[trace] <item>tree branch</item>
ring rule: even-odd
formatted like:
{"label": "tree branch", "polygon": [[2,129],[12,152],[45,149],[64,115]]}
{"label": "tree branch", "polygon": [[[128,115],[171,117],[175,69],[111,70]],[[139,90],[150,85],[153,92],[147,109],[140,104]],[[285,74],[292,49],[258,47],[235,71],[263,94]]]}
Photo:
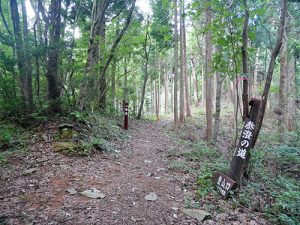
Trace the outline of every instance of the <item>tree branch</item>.
{"label": "tree branch", "polygon": [[0,1],[0,14],[3,21],[3,23],[7,31],[13,40],[13,36],[12,33],[9,29],[8,25],[3,13],[1,0]]}
{"label": "tree branch", "polygon": [[[101,76],[102,78],[105,74],[111,61],[114,56],[115,51],[118,46],[118,45],[122,38],[130,23],[132,14],[135,7],[135,4],[136,0],[134,0],[128,14],[125,25],[124,26],[114,42],[112,47],[111,48],[108,58],[100,74],[97,84],[99,87],[101,80]],[[100,95],[104,94],[105,93],[100,93]]]}

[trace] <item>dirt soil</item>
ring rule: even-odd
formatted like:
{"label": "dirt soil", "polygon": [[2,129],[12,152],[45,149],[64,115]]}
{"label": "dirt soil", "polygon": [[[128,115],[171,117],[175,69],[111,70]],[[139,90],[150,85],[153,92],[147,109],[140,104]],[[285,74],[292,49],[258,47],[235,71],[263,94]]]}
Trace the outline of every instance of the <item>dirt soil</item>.
{"label": "dirt soil", "polygon": [[[0,224],[101,224],[117,224],[121,225],[138,224],[184,224],[188,225],[198,224],[197,220],[191,218],[182,213],[186,197],[193,198],[196,189],[194,176],[170,169],[170,163],[185,160],[180,157],[174,157],[174,152],[186,151],[186,146],[182,146],[174,133],[165,129],[162,122],[157,123],[141,121],[132,123],[128,132],[129,136],[127,140],[114,143],[114,145],[120,152],[116,154],[96,152],[90,157],[68,157],[53,151],[52,142],[47,142],[37,135],[32,137],[30,151],[22,156],[15,154],[10,160],[8,167],[0,168]],[[214,205],[224,205],[224,211],[219,213],[210,211],[212,215],[210,219],[204,221],[203,224],[249,224],[269,224],[258,215],[251,213],[246,209],[239,208],[235,209],[230,208],[225,201],[221,200]],[[94,187],[106,196],[102,199],[92,199],[78,193]],[[49,123],[44,129],[53,137],[56,130],[56,124]],[[156,201],[146,201],[145,196],[154,191],[158,197]],[[79,192],[73,195],[65,191],[69,188],[74,188]],[[35,168],[33,172],[26,175],[24,171]]]}

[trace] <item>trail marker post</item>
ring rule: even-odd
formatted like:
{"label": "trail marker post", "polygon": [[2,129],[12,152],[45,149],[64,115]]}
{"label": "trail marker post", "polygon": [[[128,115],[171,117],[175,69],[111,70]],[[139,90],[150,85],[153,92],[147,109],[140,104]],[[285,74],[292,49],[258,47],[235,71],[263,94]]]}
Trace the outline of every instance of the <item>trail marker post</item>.
{"label": "trail marker post", "polygon": [[213,181],[216,187],[219,192],[224,198],[228,197],[230,191],[240,185],[242,177],[247,171],[247,168],[250,157],[250,149],[254,147],[252,141],[255,132],[256,126],[256,122],[259,110],[261,100],[253,98],[249,104],[251,108],[249,116],[245,119],[243,127],[240,138],[230,165],[230,171],[225,175],[219,172],[215,173],[213,177]]}
{"label": "trail marker post", "polygon": [[128,130],[128,104],[126,101],[124,104],[124,126],[123,126],[125,130]]}

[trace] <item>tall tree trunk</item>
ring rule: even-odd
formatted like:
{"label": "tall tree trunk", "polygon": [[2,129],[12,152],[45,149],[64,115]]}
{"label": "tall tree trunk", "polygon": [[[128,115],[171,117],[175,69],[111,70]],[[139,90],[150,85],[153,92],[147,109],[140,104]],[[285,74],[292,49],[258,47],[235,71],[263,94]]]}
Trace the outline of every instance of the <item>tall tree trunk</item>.
{"label": "tall tree trunk", "polygon": [[61,26],[61,0],[51,0],[51,3],[49,9],[50,22],[49,43],[48,55],[47,70],[46,75],[48,82],[48,96],[50,103],[50,111],[57,113],[61,112],[61,108],[60,95],[61,90],[59,86],[59,76],[58,72],[59,68],[59,49]]}
{"label": "tall tree trunk", "polygon": [[21,94],[24,106],[27,108],[29,105],[28,87],[27,83],[26,68],[25,58],[24,47],[21,31],[20,22],[20,17],[19,17],[17,1],[15,0],[10,0],[11,17],[13,25],[14,36],[16,49],[17,62],[21,84]]}
{"label": "tall tree trunk", "polygon": [[[116,101],[116,75],[117,59],[115,54],[112,60],[112,81],[111,79],[112,85],[112,105],[115,110],[117,108]],[[119,21],[117,21],[116,37],[117,36],[118,36],[120,31],[119,28]]]}
{"label": "tall tree trunk", "polygon": [[153,84],[153,80],[154,79],[150,78],[150,86],[151,102],[151,113],[153,113],[154,115],[155,111],[155,88]]}
{"label": "tall tree trunk", "polygon": [[28,99],[29,107],[33,108],[33,100],[32,81],[32,73],[31,50],[29,36],[28,32],[27,13],[26,9],[25,0],[22,0],[21,3],[22,7],[23,25],[24,44],[25,56],[25,62],[27,85]]}
{"label": "tall tree trunk", "polygon": [[248,56],[247,52],[248,42],[248,29],[249,13],[247,4],[247,0],[243,0],[243,2],[245,9],[245,15],[244,22],[243,35],[242,33],[243,39],[242,53],[243,71],[243,92],[242,96],[243,104],[243,120],[245,120],[249,113],[248,104],[249,93],[248,92],[248,73],[249,75],[248,66]]}
{"label": "tall tree trunk", "polygon": [[[293,58],[294,60],[294,72],[295,74],[294,79],[295,87],[294,91],[295,99],[294,103],[295,105],[295,113],[294,111],[295,117],[295,121],[299,121],[300,119],[300,96],[299,92],[300,84],[300,78],[297,63],[297,59],[299,59],[300,57],[300,53],[298,52],[299,53],[295,53]],[[295,128],[297,135],[297,141],[299,141],[300,139],[300,130],[299,123],[296,122],[295,124]]]}
{"label": "tall tree trunk", "polygon": [[159,68],[158,76],[157,87],[157,99],[156,112],[157,120],[159,120],[160,111],[161,101],[161,91],[160,89],[161,85],[161,81],[162,65],[160,56],[158,56],[159,64],[158,68]]}
{"label": "tall tree trunk", "polygon": [[98,80],[99,86],[99,107],[100,111],[105,112],[106,106],[106,90],[107,86],[106,81],[106,73],[103,73],[104,65],[106,59],[105,58],[105,45],[106,47],[105,40],[106,42],[105,38],[106,28],[105,20],[102,20],[103,24],[101,26],[99,37],[100,50],[99,57],[100,63],[99,82]]}
{"label": "tall tree trunk", "polygon": [[155,110],[156,120],[159,120],[159,82],[158,80],[154,80],[154,81],[155,97],[154,95],[155,99]]}
{"label": "tall tree trunk", "polygon": [[178,124],[178,27],[177,29],[178,23],[178,15],[177,17],[178,11],[177,4],[177,0],[173,0],[174,4],[174,45],[174,125],[175,129],[177,128]]}
{"label": "tall tree trunk", "polygon": [[202,86],[201,93],[202,91],[201,98],[201,103],[203,107],[205,107],[203,106],[207,103],[205,102],[206,96],[206,86],[205,71],[205,65],[202,65],[201,76],[202,84],[201,82]]}
{"label": "tall tree trunk", "polygon": [[112,81],[111,79],[112,85],[111,83],[112,91],[112,97],[111,95],[112,101],[112,105],[115,110],[116,108],[116,73],[117,61],[115,57],[114,56],[112,63]]}
{"label": "tall tree trunk", "polygon": [[[38,98],[40,104],[40,98],[39,100],[40,94],[40,67],[39,58],[37,54],[35,56],[35,68],[36,72],[35,81],[35,91],[36,95]],[[33,27],[34,31],[34,45],[36,49],[38,48],[37,33],[37,26],[39,22],[39,18],[38,16]]]}
{"label": "tall tree trunk", "polygon": [[268,96],[271,84],[273,73],[277,56],[278,56],[282,43],[285,25],[285,21],[287,13],[287,0],[282,0],[280,23],[278,30],[278,32],[276,44],[272,52],[272,53],[268,69],[267,76],[262,96],[262,100],[260,106],[259,113],[257,119],[257,123],[254,136],[251,145],[254,146],[258,137],[262,124],[265,112],[266,104],[267,104]]}
{"label": "tall tree trunk", "polygon": [[180,0],[180,105],[179,122],[182,123],[184,122],[185,118],[185,106],[184,102],[185,98],[184,81],[185,76],[184,61],[184,34],[183,13],[183,7],[184,3],[183,0]]}
{"label": "tall tree trunk", "polygon": [[[149,30],[148,30],[150,22],[149,17],[147,20],[146,33],[143,46],[145,60],[144,67],[144,78],[142,90],[141,101],[139,108],[137,119],[141,119],[144,105],[145,98],[147,85],[148,77],[148,69],[149,61],[150,47],[148,50],[147,47],[149,39]],[[150,94],[151,96],[151,92],[150,90]],[[152,43],[148,44],[151,45],[151,44]]]}
{"label": "tall tree trunk", "polygon": [[148,78],[148,60],[145,64],[144,75],[144,80],[142,90],[141,101],[138,113],[137,119],[141,119],[142,115],[143,109],[145,98],[147,84]]}
{"label": "tall tree trunk", "polygon": [[217,82],[216,85],[216,104],[215,109],[216,107],[215,116],[214,124],[213,135],[213,142],[216,143],[217,141],[219,129],[220,121],[221,102],[222,84],[222,79],[220,74],[218,72],[216,75]]}
{"label": "tall tree trunk", "polygon": [[[144,75],[144,80],[142,90],[142,94],[141,101],[138,114],[137,119],[141,119],[142,118],[142,114],[144,105],[146,92],[148,78],[148,74],[149,56],[149,51],[147,51],[148,36],[149,34],[148,35],[149,18],[147,24],[147,29],[145,37],[144,46],[145,62]],[[150,94],[152,98],[152,94],[150,90]],[[152,84],[151,85],[152,87]]]}
{"label": "tall tree trunk", "polygon": [[278,106],[278,124],[280,140],[283,141],[283,135],[285,130],[286,108],[286,96],[287,90],[286,81],[288,69],[287,64],[287,40],[283,37],[282,44],[281,52],[280,67],[280,77]]}
{"label": "tall tree trunk", "polygon": [[296,88],[296,84],[295,75],[296,77],[295,71],[293,65],[294,65],[293,58],[291,60],[287,60],[287,64],[286,89],[286,96],[287,94],[286,101],[286,105],[285,107],[287,110],[285,114],[285,117],[286,129],[290,132],[295,130],[296,125],[295,121],[298,121],[296,116],[297,114],[297,110],[295,102],[296,102],[296,94],[295,90]]}
{"label": "tall tree trunk", "polygon": [[190,91],[189,84],[189,79],[187,63],[187,53],[186,38],[185,19],[185,5],[183,0],[182,3],[182,31],[183,55],[183,65],[184,69],[185,87],[185,102],[186,112],[186,116],[189,117],[191,116],[191,108],[189,96],[189,89]]}
{"label": "tall tree trunk", "polygon": [[193,94],[195,106],[198,106],[199,102],[198,95],[198,85],[196,71],[196,65],[194,57],[193,59],[192,57],[190,63],[191,61],[192,74],[193,82],[194,96]]}
{"label": "tall tree trunk", "polygon": [[[92,21],[90,31],[89,41],[89,45],[87,53],[87,61],[85,67],[85,71],[86,77],[81,86],[80,91],[80,95],[78,101],[78,105],[80,110],[86,108],[88,100],[94,92],[94,84],[97,77],[99,71],[96,66],[99,61],[99,39],[101,31],[103,32],[104,28],[101,26],[105,25],[105,13],[107,9],[109,4],[109,0],[93,0],[92,15]],[[100,76],[102,79],[101,75]]]}
{"label": "tall tree trunk", "polygon": [[128,98],[128,76],[127,63],[128,63],[126,58],[124,58],[124,80],[123,93],[124,91],[123,101],[128,103],[129,99]]}
{"label": "tall tree trunk", "polygon": [[164,66],[163,69],[164,73],[163,71],[164,80],[164,84],[165,100],[165,114],[169,113],[168,112],[168,72],[166,66]]}
{"label": "tall tree trunk", "polygon": [[[133,12],[135,8],[135,6],[136,0],[133,0],[131,4],[130,8],[128,11],[128,15],[127,15],[125,23],[123,27],[120,31],[113,43],[107,58],[103,64],[101,65],[100,74],[97,84],[100,90],[98,102],[100,107],[104,107],[105,109],[106,99],[107,88],[106,81],[106,73],[111,62],[115,54],[115,52],[122,38],[130,24]],[[105,30],[104,30],[104,34],[105,34]],[[105,29],[105,25],[104,28],[102,28]]]}
{"label": "tall tree trunk", "polygon": [[171,113],[174,113],[174,97],[173,99],[174,93],[174,80],[175,79],[171,78],[170,81],[171,92],[170,90],[171,98]]}
{"label": "tall tree trunk", "polygon": [[[206,93],[206,114],[207,128],[206,137],[207,141],[210,141],[212,137],[212,85],[212,62],[211,64],[212,58],[212,51],[211,36],[211,32],[207,31],[205,35],[205,48],[206,52],[205,57],[205,78],[206,83],[205,87]],[[211,25],[212,12],[210,7],[207,7],[205,14],[205,26],[207,27]],[[210,3],[210,0],[208,0],[205,2]]]}
{"label": "tall tree trunk", "polygon": [[255,62],[253,74],[253,96],[254,98],[257,94],[258,83],[258,79],[257,75],[258,71],[259,60],[260,48],[258,47],[255,58]]}

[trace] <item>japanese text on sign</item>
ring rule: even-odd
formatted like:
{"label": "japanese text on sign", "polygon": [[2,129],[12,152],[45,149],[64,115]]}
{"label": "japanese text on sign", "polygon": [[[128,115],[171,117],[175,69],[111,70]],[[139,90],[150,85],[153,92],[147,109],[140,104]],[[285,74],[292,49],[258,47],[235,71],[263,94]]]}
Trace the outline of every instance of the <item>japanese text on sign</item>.
{"label": "japanese text on sign", "polygon": [[247,151],[247,150],[249,147],[253,136],[253,132],[255,127],[255,125],[252,121],[248,121],[247,123],[246,121],[244,128],[242,132],[240,143],[240,148],[239,146],[236,152],[236,156],[241,158],[244,160],[246,159]]}

